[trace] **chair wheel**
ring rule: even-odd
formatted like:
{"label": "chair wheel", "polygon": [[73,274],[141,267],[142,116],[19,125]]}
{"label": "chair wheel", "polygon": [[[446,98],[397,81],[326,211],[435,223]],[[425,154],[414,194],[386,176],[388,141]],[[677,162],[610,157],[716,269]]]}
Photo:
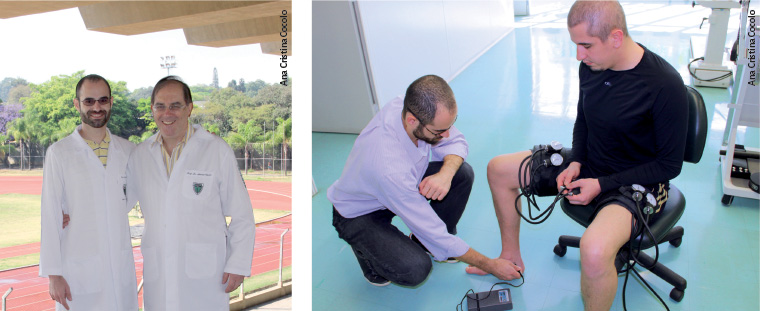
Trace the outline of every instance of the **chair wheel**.
{"label": "chair wheel", "polygon": [[563,258],[567,251],[567,247],[564,247],[559,244],[555,245],[555,246],[553,250],[556,255]]}
{"label": "chair wheel", "polygon": [[676,288],[674,288],[670,293],[670,298],[677,302],[679,302],[683,299],[684,295],[684,291],[679,290]]}
{"label": "chair wheel", "polygon": [[670,244],[675,247],[679,247],[680,246],[682,242],[682,238],[678,238],[669,241]]}
{"label": "chair wheel", "polygon": [[734,198],[734,196],[728,195],[723,195],[721,201],[722,204],[726,206],[730,206]]}

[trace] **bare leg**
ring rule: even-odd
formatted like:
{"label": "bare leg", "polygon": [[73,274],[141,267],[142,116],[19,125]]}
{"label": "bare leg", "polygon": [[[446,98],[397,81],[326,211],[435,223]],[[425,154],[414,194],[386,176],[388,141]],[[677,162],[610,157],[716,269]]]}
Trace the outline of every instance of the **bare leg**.
{"label": "bare leg", "polygon": [[631,213],[623,207],[618,205],[610,205],[601,210],[582,236],[580,244],[581,266],[581,290],[586,311],[597,310],[609,310],[614,300],[618,283],[617,274],[614,264],[615,257],[619,249],[629,240],[631,231]]}
{"label": "bare leg", "polygon": [[[515,209],[515,199],[519,194],[518,172],[519,166],[523,159],[530,155],[530,151],[526,151],[497,156],[490,161],[487,168],[487,172],[489,184],[493,199],[494,207],[500,230],[502,249],[501,253],[499,257],[513,262],[524,271],[525,266],[521,257],[519,241],[520,221],[521,219]],[[486,274],[483,271],[475,268],[468,268],[467,272],[481,274]],[[521,208],[519,201],[517,207]]]}

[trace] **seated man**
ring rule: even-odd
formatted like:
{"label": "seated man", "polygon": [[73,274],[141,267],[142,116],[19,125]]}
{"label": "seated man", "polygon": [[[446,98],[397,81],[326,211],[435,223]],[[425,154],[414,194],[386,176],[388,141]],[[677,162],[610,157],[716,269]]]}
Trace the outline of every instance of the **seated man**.
{"label": "seated man", "polygon": [[[445,260],[450,257],[469,263],[502,279],[518,279],[520,267],[501,259],[490,259],[477,252],[456,236],[456,226],[465,208],[474,179],[473,169],[464,160],[469,149],[463,135],[453,125],[457,116],[457,106],[452,90],[442,78],[430,75],[419,78],[409,86],[404,99],[395,99],[383,107],[364,129],[356,140],[340,178],[328,189],[327,196],[333,205],[333,224],[341,238],[351,245],[366,279],[373,285],[382,286],[394,283],[406,286],[417,286],[426,279],[433,266],[426,250],[437,260]],[[413,233],[408,237],[390,223],[394,216],[399,216]],[[432,152],[432,162],[428,161]]]}
{"label": "seated man", "polygon": [[[579,70],[580,90],[570,156],[561,166],[544,167],[539,179],[529,181],[532,188],[543,194],[549,191],[556,195],[561,187],[580,190],[579,194],[567,197],[570,203],[595,208],[595,217],[581,238],[581,289],[586,310],[609,310],[615,297],[618,277],[613,262],[619,249],[630,239],[632,230],[632,215],[637,207],[631,197],[624,195],[620,188],[637,184],[643,185],[657,197],[656,210],[666,202],[669,180],[680,174],[684,153],[687,124],[687,93],[680,75],[662,58],[636,42],[628,34],[623,9],[617,1],[577,1],[570,10],[567,23],[571,39],[577,46],[577,59],[581,61]],[[512,261],[524,270],[525,265],[521,256],[519,242],[520,218],[516,212],[515,199],[518,194],[518,168],[521,162],[530,152],[524,151],[512,154],[497,156],[489,162],[487,173],[501,234],[502,246],[501,258]],[[468,272],[484,274],[479,268],[468,268]]]}

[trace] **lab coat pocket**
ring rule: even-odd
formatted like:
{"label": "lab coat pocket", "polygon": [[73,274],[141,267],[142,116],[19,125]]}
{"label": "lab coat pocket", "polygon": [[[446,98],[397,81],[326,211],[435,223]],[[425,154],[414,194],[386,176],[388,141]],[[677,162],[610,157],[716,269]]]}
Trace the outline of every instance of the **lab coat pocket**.
{"label": "lab coat pocket", "polygon": [[106,277],[102,272],[102,262],[99,257],[90,257],[76,260],[72,260],[67,263],[68,276],[66,279],[73,295],[82,294],[88,294],[100,292],[102,287],[102,282],[101,278]]}
{"label": "lab coat pocket", "polygon": [[186,254],[185,258],[186,260],[185,271],[188,277],[192,279],[207,279],[213,277],[217,269],[217,264],[216,245],[207,243],[186,243]]}
{"label": "lab coat pocket", "polygon": [[207,198],[214,189],[212,185],[213,179],[213,173],[204,171],[186,170],[183,179],[181,192],[185,198],[192,200],[201,200]]}

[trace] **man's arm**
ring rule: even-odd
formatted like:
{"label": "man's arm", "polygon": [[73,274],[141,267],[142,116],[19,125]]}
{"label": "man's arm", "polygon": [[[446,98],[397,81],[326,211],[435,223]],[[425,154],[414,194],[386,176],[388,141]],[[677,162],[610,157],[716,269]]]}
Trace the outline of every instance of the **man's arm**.
{"label": "man's arm", "polygon": [[447,194],[450,189],[452,180],[454,176],[462,164],[464,160],[463,158],[457,155],[450,154],[445,156],[443,160],[443,165],[438,173],[425,177],[421,182],[419,186],[419,193],[428,199],[435,200],[442,200]]}
{"label": "man's arm", "polygon": [[445,224],[434,211],[425,197],[421,196],[417,191],[417,180],[412,174],[403,172],[383,173],[378,172],[376,180],[379,192],[377,197],[380,203],[402,219],[405,224],[431,253],[436,260],[444,260],[449,257],[462,256],[470,247],[460,238],[448,233]]}
{"label": "man's arm", "polygon": [[228,227],[228,252],[229,256],[225,265],[222,283],[228,283],[226,290],[230,292],[239,286],[245,276],[249,276],[252,262],[253,251],[255,240],[255,223],[249,195],[231,150],[226,146],[229,151],[226,156],[223,171],[220,177],[220,191],[222,210],[225,216],[231,217],[231,221]]}

